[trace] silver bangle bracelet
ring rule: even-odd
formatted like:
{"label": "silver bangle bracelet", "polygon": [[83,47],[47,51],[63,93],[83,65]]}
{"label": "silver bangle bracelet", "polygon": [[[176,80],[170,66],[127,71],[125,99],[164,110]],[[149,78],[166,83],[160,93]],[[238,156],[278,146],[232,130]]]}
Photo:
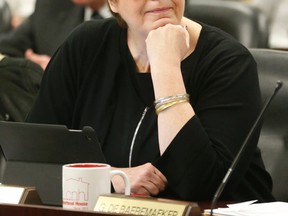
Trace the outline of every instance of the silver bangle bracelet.
{"label": "silver bangle bracelet", "polygon": [[179,94],[171,96],[163,97],[158,99],[154,101],[155,108],[163,105],[172,101],[179,100],[188,100],[189,102],[189,94],[185,93],[186,94]]}

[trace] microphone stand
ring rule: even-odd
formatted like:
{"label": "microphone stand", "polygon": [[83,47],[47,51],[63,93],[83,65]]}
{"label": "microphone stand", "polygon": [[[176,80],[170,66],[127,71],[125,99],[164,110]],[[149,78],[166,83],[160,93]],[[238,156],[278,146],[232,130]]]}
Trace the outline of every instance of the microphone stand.
{"label": "microphone stand", "polygon": [[276,86],[274,92],[263,107],[254,124],[248,134],[245,140],[236,156],[227,172],[222,181],[215,194],[214,195],[211,206],[210,212],[210,216],[213,216],[213,209],[214,209],[221,194],[233,172],[239,161],[240,157],[241,157],[243,152],[246,147],[249,140],[254,131],[258,125],[264,113],[270,104],[272,100],[277,93],[280,88],[282,87],[283,83],[282,81],[277,81]]}

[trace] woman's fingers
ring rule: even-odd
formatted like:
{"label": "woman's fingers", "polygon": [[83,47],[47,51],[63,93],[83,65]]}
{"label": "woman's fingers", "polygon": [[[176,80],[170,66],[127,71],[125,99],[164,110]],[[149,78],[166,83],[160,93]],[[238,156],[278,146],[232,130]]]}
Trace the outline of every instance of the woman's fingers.
{"label": "woman's fingers", "polygon": [[[124,171],[127,174],[130,180],[131,188],[131,192],[136,194],[151,195],[157,195],[166,188],[167,182],[167,180],[165,176],[156,168],[150,163],[146,163],[146,164],[139,166],[131,168],[125,168],[120,170]],[[117,192],[123,191],[124,187],[124,186],[123,182],[120,182],[114,179],[113,184],[116,191]]]}

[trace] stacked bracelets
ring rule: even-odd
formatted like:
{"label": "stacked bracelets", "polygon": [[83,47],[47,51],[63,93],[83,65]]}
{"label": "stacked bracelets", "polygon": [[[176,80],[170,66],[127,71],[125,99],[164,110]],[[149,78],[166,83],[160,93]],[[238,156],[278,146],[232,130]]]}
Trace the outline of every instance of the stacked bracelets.
{"label": "stacked bracelets", "polygon": [[177,94],[177,95],[165,97],[157,99],[154,103],[157,116],[161,111],[162,111],[176,104],[185,102],[189,102],[189,94]]}

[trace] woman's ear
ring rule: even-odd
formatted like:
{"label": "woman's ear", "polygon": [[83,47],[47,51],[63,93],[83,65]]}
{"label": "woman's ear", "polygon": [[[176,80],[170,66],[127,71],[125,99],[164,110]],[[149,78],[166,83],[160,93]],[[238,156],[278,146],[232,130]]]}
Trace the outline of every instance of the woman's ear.
{"label": "woman's ear", "polygon": [[117,0],[108,0],[108,3],[110,8],[112,12],[117,13],[118,13],[118,9]]}

